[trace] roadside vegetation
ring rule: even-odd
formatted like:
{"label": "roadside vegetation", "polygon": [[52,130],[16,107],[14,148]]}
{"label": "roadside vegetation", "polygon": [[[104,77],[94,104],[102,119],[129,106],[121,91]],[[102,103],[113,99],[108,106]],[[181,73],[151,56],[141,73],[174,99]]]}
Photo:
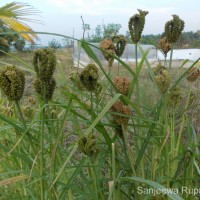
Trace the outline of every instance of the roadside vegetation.
{"label": "roadside vegetation", "polygon": [[[171,68],[172,60],[152,68],[147,58],[148,50],[144,53],[140,46],[140,42],[145,24],[145,18],[149,11],[138,10],[138,13],[130,17],[128,24],[131,39],[135,46],[136,59],[133,66],[123,62],[120,58],[127,43],[126,37],[122,35],[102,38],[100,48],[93,45],[84,40],[78,40],[81,48],[87,53],[91,60],[83,69],[73,67],[73,49],[64,49],[50,48],[38,49],[32,52],[5,52],[0,58],[0,89],[0,199],[4,200],[13,199],[36,199],[102,200],[106,199],[121,200],[163,200],[167,199],[178,200],[194,200],[200,197],[198,191],[194,193],[192,189],[199,188],[200,166],[200,131],[199,126],[200,100],[199,89],[200,83],[199,58],[188,68],[184,68],[185,61],[176,69]],[[171,20],[165,23],[165,34],[156,45],[165,56],[169,53],[172,59],[173,50],[184,29],[184,22],[178,15],[173,15]],[[108,63],[102,64],[90,47],[98,48]],[[170,192],[158,194],[146,193],[145,191],[151,188]],[[137,51],[142,51],[143,57],[138,61]],[[182,187],[188,188],[188,192],[182,192]],[[10,32],[2,34],[9,36]],[[117,64],[113,62],[117,59]]]}

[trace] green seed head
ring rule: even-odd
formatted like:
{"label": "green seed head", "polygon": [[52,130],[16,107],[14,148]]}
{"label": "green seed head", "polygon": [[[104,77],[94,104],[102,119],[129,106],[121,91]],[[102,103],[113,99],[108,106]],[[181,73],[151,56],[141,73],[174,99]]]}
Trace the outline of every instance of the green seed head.
{"label": "green seed head", "polygon": [[45,81],[42,81],[38,78],[37,78],[34,83],[34,86],[36,91],[40,96],[42,99],[44,96],[44,91],[45,93],[45,98],[47,101],[52,99],[53,94],[56,84],[56,82],[54,78],[48,79],[50,80],[43,82]]}
{"label": "green seed head", "polygon": [[83,84],[80,80],[80,74],[76,72],[71,72],[69,76],[69,78],[75,85],[79,90],[83,91],[85,88]]}
{"label": "green seed head", "polygon": [[80,76],[79,77],[81,82],[88,91],[94,92],[97,86],[97,81],[99,76],[98,71],[98,69],[95,64],[88,64],[80,74]]}
{"label": "green seed head", "polygon": [[80,150],[86,155],[90,157],[91,157],[97,154],[98,150],[96,143],[96,139],[94,135],[92,134],[90,134],[86,136],[82,136],[79,140],[78,145]]}
{"label": "green seed head", "polygon": [[0,112],[9,117],[12,117],[14,113],[14,111],[13,107],[9,106],[7,106],[3,105],[5,106],[0,106]]}
{"label": "green seed head", "polygon": [[132,16],[129,20],[128,27],[130,32],[131,38],[134,44],[138,43],[141,37],[143,29],[144,29],[145,21],[145,16],[150,12],[146,11],[143,11],[139,9],[138,8],[139,14],[136,14]]}
{"label": "green seed head", "polygon": [[32,107],[28,106],[24,106],[23,108],[22,106],[22,111],[26,118],[28,119],[32,119],[34,116],[34,109]]}
{"label": "green seed head", "polygon": [[119,57],[121,57],[124,51],[127,41],[125,37],[123,36],[125,35],[116,35],[118,36],[114,36],[112,39],[113,42],[116,43],[115,50],[115,54]]}
{"label": "green seed head", "polygon": [[9,100],[14,101],[18,101],[22,98],[25,84],[25,74],[15,66],[5,66],[7,67],[2,67],[0,71],[0,87],[3,91]]}
{"label": "green seed head", "polygon": [[159,87],[160,92],[163,94],[167,92],[171,83],[171,76],[170,74],[166,69],[162,68],[157,72],[154,74],[156,74],[155,79],[156,82],[158,87]]}
{"label": "green seed head", "polygon": [[169,21],[165,24],[165,33],[166,37],[170,44],[171,43],[176,43],[180,36],[184,28],[184,24],[185,24],[183,20],[180,19],[178,15],[172,15],[173,19]]}
{"label": "green seed head", "polygon": [[34,68],[36,72],[38,78],[42,80],[42,81],[46,81],[52,78],[53,74],[55,70],[56,62],[56,58],[54,50],[50,48],[45,48],[47,49],[40,49],[36,51],[35,50],[33,61]]}
{"label": "green seed head", "polygon": [[161,74],[159,73],[163,70],[166,70],[166,67],[165,67],[160,64],[159,64],[155,67],[154,72],[155,76]]}
{"label": "green seed head", "polygon": [[181,99],[182,93],[182,92],[181,88],[177,86],[176,88],[175,88],[171,91],[170,92],[169,105],[175,106],[179,105]]}

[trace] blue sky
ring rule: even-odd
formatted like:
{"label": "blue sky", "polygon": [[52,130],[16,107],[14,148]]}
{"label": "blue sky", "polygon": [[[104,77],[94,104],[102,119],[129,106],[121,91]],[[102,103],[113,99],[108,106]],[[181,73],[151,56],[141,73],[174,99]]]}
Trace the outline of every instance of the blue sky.
{"label": "blue sky", "polygon": [[[146,18],[146,23],[143,34],[155,34],[163,32],[166,21],[172,19],[171,14],[178,14],[185,22],[185,27],[184,31],[195,31],[200,30],[200,0],[127,0],[58,0],[18,0],[21,2],[31,5],[40,11],[40,16],[33,16],[42,21],[42,24],[28,24],[36,31],[41,31],[58,33],[71,36],[74,28],[75,37],[80,38],[82,34],[82,22],[80,16],[83,16],[85,23],[90,24],[91,29],[90,34],[94,33],[94,30],[97,24],[119,23],[123,26],[120,31],[123,35],[128,30],[127,25],[130,17],[137,12],[137,8],[150,11]],[[40,36],[43,43],[55,37],[48,37]],[[0,6],[2,6],[13,1],[5,0],[0,2]]]}

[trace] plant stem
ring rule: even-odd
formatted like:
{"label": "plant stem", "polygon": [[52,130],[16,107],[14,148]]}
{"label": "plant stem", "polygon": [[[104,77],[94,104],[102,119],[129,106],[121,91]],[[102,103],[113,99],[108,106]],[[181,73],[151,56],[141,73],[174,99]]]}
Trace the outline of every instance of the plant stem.
{"label": "plant stem", "polygon": [[166,61],[167,55],[165,53],[164,57],[165,55],[164,66],[165,68],[167,64],[167,59]]}
{"label": "plant stem", "polygon": [[[114,183],[114,188],[116,184],[115,182],[116,180],[116,172],[115,157],[115,145],[116,144],[112,143],[112,179]],[[113,190],[113,199],[116,199],[115,187]]]}
{"label": "plant stem", "polygon": [[170,56],[169,69],[171,69],[172,65],[172,60],[173,52],[174,44],[172,44],[171,47]]}
{"label": "plant stem", "polygon": [[187,101],[185,106],[185,110],[183,114],[181,125],[180,129],[179,130],[178,139],[175,151],[176,155],[178,155],[179,151],[180,144],[183,130],[185,124],[185,120],[188,107],[190,99],[191,90],[192,86],[190,82],[189,85],[189,89]]}
{"label": "plant stem", "polygon": [[138,58],[137,51],[138,47],[137,49],[138,45],[138,43],[136,43],[135,46],[135,66],[137,70],[138,63],[138,59],[136,58]]}
{"label": "plant stem", "polygon": [[118,70],[117,73],[119,77],[119,60],[118,62]]}
{"label": "plant stem", "polygon": [[41,153],[40,162],[40,174],[41,178],[40,183],[40,187],[41,191],[40,196],[41,200],[44,200],[44,183],[43,179],[44,171],[43,165],[44,167],[44,158],[43,154],[44,148],[44,135],[45,129],[44,131],[45,121],[45,113],[46,97],[46,85],[44,82],[44,92],[42,104],[41,121],[41,125],[40,142],[40,149]]}
{"label": "plant stem", "polygon": [[15,104],[20,118],[22,122],[25,129],[27,129],[27,126],[24,118],[22,112],[20,108],[19,103],[18,101],[15,101]]}
{"label": "plant stem", "polygon": [[[136,86],[136,99],[138,106],[140,102],[140,90],[138,78],[140,77],[137,77]],[[135,62],[136,68],[135,72],[137,75],[138,65],[138,53],[137,55],[138,47],[138,43],[136,43],[135,46]]]}

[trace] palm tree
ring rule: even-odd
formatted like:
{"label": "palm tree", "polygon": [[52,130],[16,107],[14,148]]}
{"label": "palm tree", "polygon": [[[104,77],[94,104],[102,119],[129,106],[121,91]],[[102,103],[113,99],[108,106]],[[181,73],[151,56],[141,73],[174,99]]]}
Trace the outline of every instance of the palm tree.
{"label": "palm tree", "polygon": [[[4,6],[0,7],[0,22],[6,26],[7,27],[15,31],[19,32],[23,31],[27,32],[31,32],[33,31],[29,26],[24,23],[27,22],[37,22],[39,21],[35,20],[25,17],[25,16],[38,14],[38,11],[34,9],[34,8],[27,4],[17,2],[13,2],[8,4],[7,4]],[[37,35],[33,33],[29,34],[20,34],[24,39],[32,43],[36,43],[34,41],[34,39],[38,39]]]}

